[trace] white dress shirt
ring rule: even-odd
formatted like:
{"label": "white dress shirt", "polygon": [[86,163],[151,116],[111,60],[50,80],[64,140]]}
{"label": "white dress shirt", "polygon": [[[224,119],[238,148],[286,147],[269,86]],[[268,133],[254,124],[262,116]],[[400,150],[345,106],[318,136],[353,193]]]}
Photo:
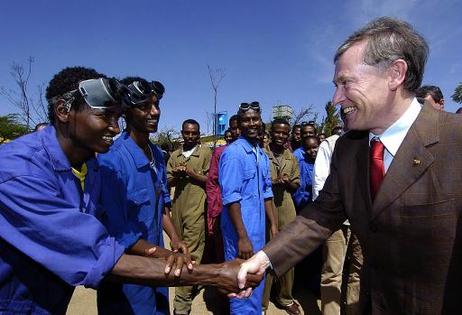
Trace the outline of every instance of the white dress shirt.
{"label": "white dress shirt", "polygon": [[396,121],[380,135],[376,135],[369,131],[369,143],[374,138],[378,138],[383,143],[385,148],[384,153],[384,160],[385,174],[392,162],[392,161],[412,124],[413,124],[421,110],[422,107],[415,97],[409,107],[401,117]]}
{"label": "white dress shirt", "polygon": [[314,200],[318,197],[319,193],[322,189],[327,178],[330,172],[330,165],[332,156],[335,146],[336,141],[340,137],[337,135],[333,135],[322,141],[319,147],[313,169],[312,194],[312,200]]}

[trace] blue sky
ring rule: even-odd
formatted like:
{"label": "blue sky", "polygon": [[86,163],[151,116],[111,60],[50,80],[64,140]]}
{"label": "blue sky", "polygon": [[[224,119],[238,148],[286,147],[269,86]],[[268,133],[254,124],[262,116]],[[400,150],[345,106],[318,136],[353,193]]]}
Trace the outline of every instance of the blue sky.
{"label": "blue sky", "polygon": [[[35,86],[49,81],[55,73],[67,66],[79,65],[91,67],[110,76],[138,75],[151,80],[160,80],[166,87],[166,93],[162,102],[162,115],[160,129],[171,128],[178,129],[182,119],[196,118],[201,124],[203,132],[207,131],[207,113],[213,112],[213,97],[207,67],[224,69],[225,74],[218,91],[218,109],[234,113],[240,102],[258,100],[263,106],[263,120],[271,120],[271,106],[278,104],[291,104],[296,111],[303,106],[310,105],[323,116],[325,105],[334,91],[332,81],[333,69],[332,58],[337,47],[348,35],[374,17],[386,15],[406,19],[428,40],[431,50],[423,83],[440,85],[446,100],[446,110],[454,112],[459,106],[450,98],[458,82],[462,82],[462,25],[460,16],[462,1],[454,0],[407,1],[403,0],[301,1],[249,0],[219,1],[215,0],[123,1],[109,1],[5,0],[0,2],[0,86],[13,87],[9,72],[12,62],[25,63],[30,55],[35,59],[31,81],[31,91],[35,91]],[[15,108],[0,96],[0,115],[15,112]]]}

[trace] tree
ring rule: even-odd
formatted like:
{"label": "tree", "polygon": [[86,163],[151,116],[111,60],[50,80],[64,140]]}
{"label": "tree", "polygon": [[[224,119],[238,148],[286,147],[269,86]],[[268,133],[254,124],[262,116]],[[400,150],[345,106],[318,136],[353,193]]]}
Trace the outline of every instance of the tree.
{"label": "tree", "polygon": [[323,120],[319,129],[321,131],[319,132],[323,132],[328,136],[330,136],[334,127],[341,125],[341,121],[339,113],[335,105],[334,106],[330,100],[325,106],[326,116]]}
{"label": "tree", "polygon": [[180,144],[179,137],[179,132],[178,132],[172,128],[166,128],[156,134],[154,138],[154,142],[158,144],[161,148],[167,151],[170,150],[174,150],[178,148]]}
{"label": "tree", "polygon": [[224,69],[220,68],[216,68],[214,69],[209,66],[211,65],[207,65],[210,80],[212,88],[214,95],[214,107],[213,128],[213,133],[214,137],[216,137],[216,133],[217,107],[217,103],[218,89],[221,82],[225,76],[226,74]]}
{"label": "tree", "polygon": [[2,95],[13,105],[19,109],[19,117],[25,124],[28,130],[30,130],[32,124],[35,125],[41,122],[48,122],[47,111],[47,107],[44,101],[44,85],[38,85],[37,90],[38,96],[35,98],[30,95],[29,87],[32,70],[32,65],[34,61],[33,57],[29,57],[26,65],[21,64],[14,62],[11,66],[10,74],[14,81],[17,89],[8,89],[2,86],[0,88],[0,95]]}
{"label": "tree", "polygon": [[0,116],[0,144],[7,142],[7,141],[12,140],[27,133],[29,129],[24,125],[18,122],[18,114],[9,114],[5,116]]}
{"label": "tree", "polygon": [[[292,126],[300,123],[305,120],[310,120],[316,121],[318,116],[317,113],[314,113],[312,104],[307,106],[304,106],[299,110],[297,114],[296,113],[290,121],[290,122]],[[310,118],[311,115],[311,119]]]}
{"label": "tree", "polygon": [[457,87],[456,87],[453,95],[451,96],[454,101],[458,103],[462,103],[462,82],[460,82]]}

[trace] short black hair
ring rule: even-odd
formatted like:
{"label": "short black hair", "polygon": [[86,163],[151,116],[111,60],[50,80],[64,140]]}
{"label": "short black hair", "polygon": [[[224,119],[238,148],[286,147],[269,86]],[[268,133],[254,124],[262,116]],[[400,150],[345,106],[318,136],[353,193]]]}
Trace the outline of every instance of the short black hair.
{"label": "short black hair", "polygon": [[275,118],[271,123],[271,129],[273,129],[276,124],[283,124],[288,126],[290,131],[290,124],[287,119],[281,118]]}
{"label": "short black hair", "polygon": [[425,85],[423,86],[422,86],[416,90],[416,96],[417,98],[424,99],[427,95],[431,95],[431,96],[436,103],[438,103],[444,98],[442,92],[438,86],[429,85]]}
{"label": "short black hair", "polygon": [[184,130],[184,127],[186,124],[190,124],[197,125],[199,134],[200,132],[200,125],[196,120],[192,119],[185,119],[187,120],[183,121],[182,126],[182,130]]}
{"label": "short black hair", "polygon": [[[45,95],[48,102],[48,119],[52,125],[55,123],[54,108],[55,103],[51,101],[51,99],[77,89],[80,82],[89,79],[106,78],[105,74],[98,73],[95,69],[79,66],[67,67],[63,69],[54,76],[49,83]],[[80,110],[83,103],[84,105],[84,100],[80,93],[75,93],[75,98],[72,104],[72,109],[76,110]]]}
{"label": "short black hair", "polygon": [[337,135],[342,133],[343,129],[343,127],[339,126],[337,126],[333,128],[331,134],[333,135],[337,134]]}
{"label": "short black hair", "polygon": [[233,115],[229,118],[228,125],[232,124],[231,123],[231,121],[237,121],[238,123],[239,119],[239,116],[236,114]]}
{"label": "short black hair", "polygon": [[303,129],[308,126],[311,126],[313,129],[315,134],[317,134],[317,129],[315,124],[311,121],[307,123],[302,123],[301,126],[301,132],[303,135]]}
{"label": "short black hair", "polygon": [[316,136],[307,136],[302,139],[302,144],[303,144],[307,141],[313,139],[311,140],[315,140],[318,144],[318,146],[320,142],[318,137]]}

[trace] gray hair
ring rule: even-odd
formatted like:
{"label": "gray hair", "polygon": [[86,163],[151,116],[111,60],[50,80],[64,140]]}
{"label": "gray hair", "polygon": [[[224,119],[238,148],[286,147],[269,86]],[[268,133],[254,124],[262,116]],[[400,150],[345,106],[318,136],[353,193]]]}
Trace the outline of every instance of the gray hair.
{"label": "gray hair", "polygon": [[413,92],[419,88],[422,82],[425,65],[429,51],[428,45],[423,37],[415,31],[409,23],[396,19],[388,17],[382,17],[373,20],[359,30],[354,33],[343,43],[339,47],[336,52],[334,59],[334,64],[338,60],[345,51],[355,44],[367,40],[367,45],[364,54],[364,61],[366,64],[379,67],[388,66],[394,61],[398,59],[402,59],[406,62],[408,67],[404,82],[404,86],[408,91]]}

